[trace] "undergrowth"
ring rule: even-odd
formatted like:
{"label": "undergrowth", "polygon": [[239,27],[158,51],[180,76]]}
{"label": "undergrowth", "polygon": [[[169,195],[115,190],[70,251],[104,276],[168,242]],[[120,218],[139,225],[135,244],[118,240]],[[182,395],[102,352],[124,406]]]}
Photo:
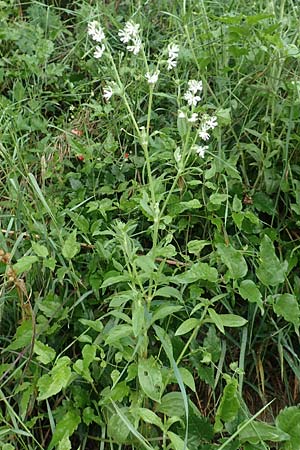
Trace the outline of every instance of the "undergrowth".
{"label": "undergrowth", "polygon": [[299,362],[300,288],[299,257],[300,241],[300,153],[299,4],[291,0],[251,2],[199,1],[82,1],[22,2],[0,1],[1,206],[0,259],[1,278],[0,317],[0,448],[37,450],[102,449],[235,450],[300,449]]}

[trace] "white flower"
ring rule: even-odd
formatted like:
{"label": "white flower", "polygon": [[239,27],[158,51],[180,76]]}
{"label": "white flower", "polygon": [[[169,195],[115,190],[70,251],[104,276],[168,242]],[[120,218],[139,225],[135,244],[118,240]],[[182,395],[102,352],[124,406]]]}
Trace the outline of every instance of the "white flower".
{"label": "white flower", "polygon": [[199,157],[203,158],[207,149],[208,149],[208,146],[207,145],[203,146],[195,145],[192,147],[194,151],[198,154]]}
{"label": "white flower", "polygon": [[139,39],[138,37],[134,39],[133,44],[134,45],[129,45],[126,47],[128,51],[133,52],[134,55],[136,55],[140,52],[142,44],[140,38]]}
{"label": "white flower", "polygon": [[186,119],[187,117],[185,113],[183,111],[179,110],[178,113],[178,118],[182,119]]}
{"label": "white flower", "polygon": [[191,117],[189,119],[188,117],[188,122],[193,123],[197,122],[198,118],[198,114],[196,113],[192,113]]}
{"label": "white flower", "polygon": [[199,137],[203,140],[205,141],[209,140],[210,136],[206,129],[205,128],[201,128],[198,133]]}
{"label": "white flower", "polygon": [[118,34],[122,43],[128,43],[129,41],[134,39],[138,37],[138,34],[140,25],[135,23],[131,21],[127,21],[125,25],[123,30],[119,30]]}
{"label": "white flower", "polygon": [[100,46],[96,46],[95,53],[94,51],[94,56],[96,59],[100,59],[102,56],[105,50],[105,47],[103,43],[101,47]]}
{"label": "white flower", "polygon": [[169,58],[173,59],[174,58],[178,58],[179,50],[179,46],[176,44],[169,44],[168,47],[168,54]]}
{"label": "white flower", "polygon": [[95,21],[93,21],[88,24],[88,35],[90,35],[94,41],[101,43],[105,38],[105,35],[103,30],[99,22]]}
{"label": "white flower", "polygon": [[201,99],[201,97],[197,95],[196,95],[190,91],[188,91],[184,94],[184,98],[188,103],[188,105],[192,106],[190,105],[196,106],[197,104]]}
{"label": "white flower", "polygon": [[157,82],[159,74],[160,73],[158,69],[157,71],[156,71],[152,74],[151,75],[148,71],[145,75],[145,79],[146,78],[149,84],[155,84]]}
{"label": "white flower", "polygon": [[170,70],[173,68],[175,68],[177,66],[177,62],[179,51],[179,46],[176,44],[169,44],[168,47],[168,52],[167,69]]}
{"label": "white flower", "polygon": [[188,83],[188,90],[194,94],[196,94],[198,91],[202,93],[203,87],[202,81],[192,80],[191,79]]}
{"label": "white flower", "polygon": [[107,101],[109,101],[113,94],[113,91],[111,86],[108,86],[103,88],[103,98]]}
{"label": "white flower", "polygon": [[207,129],[213,129],[218,125],[217,122],[217,117],[215,116],[213,116],[209,118],[206,122]]}

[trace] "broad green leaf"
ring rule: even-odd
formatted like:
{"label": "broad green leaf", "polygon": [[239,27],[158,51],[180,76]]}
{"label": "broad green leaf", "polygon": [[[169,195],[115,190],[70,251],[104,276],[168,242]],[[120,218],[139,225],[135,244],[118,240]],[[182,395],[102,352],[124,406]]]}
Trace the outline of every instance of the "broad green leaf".
{"label": "broad green leaf", "polygon": [[299,326],[300,322],[300,311],[298,303],[296,298],[293,294],[284,294],[273,296],[276,300],[273,308],[276,314],[281,316],[287,321],[292,323],[296,326]]}
{"label": "broad green leaf", "polygon": [[91,328],[92,329],[98,332],[101,332],[103,329],[103,325],[101,321],[99,320],[91,320],[82,318],[78,320],[84,325]]}
{"label": "broad green leaf", "polygon": [[138,367],[138,376],[141,387],[146,395],[150,398],[155,401],[160,402],[163,385],[162,378],[161,369],[155,360],[152,356],[147,359],[143,359],[139,360]]}
{"label": "broad green leaf", "polygon": [[189,370],[185,368],[182,367],[178,369],[180,373],[183,381],[185,385],[189,387],[193,392],[196,392],[195,384],[193,376]]}
{"label": "broad green leaf", "polygon": [[220,243],[216,245],[217,249],[222,261],[227,267],[229,272],[229,276],[234,279],[243,278],[247,273],[248,269],[247,264],[241,252],[236,249],[230,245],[226,245],[224,244]]}
{"label": "broad green leaf", "polygon": [[170,431],[168,431],[167,434],[172,444],[172,450],[189,450],[187,446],[185,445],[185,441],[180,437],[176,434]]}
{"label": "broad green leaf", "polygon": [[44,364],[48,364],[52,361],[53,361],[56,355],[56,353],[54,349],[43,343],[41,341],[35,340],[34,347],[34,353],[38,354],[37,358],[40,362]]}
{"label": "broad green leaf", "polygon": [[185,414],[183,397],[182,396],[181,392],[171,392],[164,395],[161,400],[161,403],[157,406],[156,411],[166,415],[170,417],[175,416],[181,417]]}
{"label": "broad green leaf", "polygon": [[43,258],[46,258],[49,254],[47,247],[45,247],[45,246],[35,242],[31,242],[32,248],[36,255]]}
{"label": "broad green leaf", "polygon": [[[248,442],[254,444],[258,444],[259,442],[266,441],[279,442],[289,440],[290,438],[289,434],[286,433],[280,429],[276,427],[266,423],[257,421],[252,421],[245,427],[241,430],[239,434],[239,438],[241,442]],[[239,426],[241,427],[245,424],[243,423]],[[293,450],[297,450],[294,447]]]}
{"label": "broad green leaf", "polygon": [[300,410],[299,406],[292,406],[284,409],[280,412],[276,419],[276,426],[281,430],[286,433],[290,436],[290,440],[284,444],[284,450],[300,450]]}
{"label": "broad green leaf", "polygon": [[71,370],[69,366],[71,362],[70,357],[65,356],[58,359],[55,365],[48,374],[42,376],[38,381],[38,386],[39,394],[38,399],[39,401],[44,400],[56,394],[68,385],[72,375]]}
{"label": "broad green leaf", "polygon": [[200,320],[195,318],[190,318],[186,320],[180,325],[175,334],[177,336],[183,335],[189,332],[194,329],[198,326],[200,325]]}
{"label": "broad green leaf", "polygon": [[233,314],[218,314],[223,326],[226,327],[241,327],[245,325],[248,321],[240,316]]}
{"label": "broad green leaf", "polygon": [[[218,329],[224,334],[225,332],[222,320],[220,319],[219,314],[216,313],[213,309],[209,308],[208,307],[208,312],[211,319],[211,322],[215,324]],[[207,318],[206,320],[208,320]]]}
{"label": "broad green leaf", "polygon": [[18,350],[27,346],[31,344],[32,339],[33,335],[33,327],[32,320],[26,320],[17,328],[16,333],[14,339],[12,343],[8,345],[7,350]]}
{"label": "broad green leaf", "polygon": [[105,288],[121,282],[126,282],[130,281],[130,278],[128,274],[124,274],[126,275],[116,275],[108,278],[102,283],[101,288]]}
{"label": "broad green leaf", "polygon": [[181,284],[186,284],[193,283],[199,280],[206,280],[212,282],[217,282],[218,278],[218,273],[215,267],[211,267],[206,263],[197,262],[189,269],[185,272],[181,274],[174,276],[172,280],[173,282]]}
{"label": "broad green leaf", "polygon": [[166,317],[171,315],[176,312],[180,311],[183,307],[184,306],[177,305],[173,305],[167,304],[165,305],[161,305],[157,308],[153,314],[151,321],[151,324],[155,323],[155,321],[160,320]]}
{"label": "broad green leaf", "polygon": [[47,450],[51,450],[54,446],[58,444],[64,439],[69,438],[74,432],[77,428],[80,422],[81,422],[80,413],[78,410],[71,409],[66,412],[59,421],[56,426],[51,441]]}
{"label": "broad green leaf", "polygon": [[218,408],[216,413],[214,429],[216,433],[221,432],[223,428],[223,423],[227,423],[233,421],[237,416],[238,412],[240,408],[240,404],[238,396],[238,380],[234,379],[227,376],[226,381],[226,385],[223,391],[223,394]]}
{"label": "broad green leaf", "polygon": [[132,336],[133,332],[132,327],[131,325],[123,324],[122,325],[118,325],[113,327],[109,332],[108,336],[105,341],[105,344],[108,345],[116,344],[121,340],[119,339],[126,338]]}
{"label": "broad green leaf", "polygon": [[30,255],[31,256],[24,256],[19,259],[17,263],[13,265],[13,268],[17,275],[21,274],[21,273],[29,271],[32,267],[33,264],[38,261],[38,258],[39,257]]}
{"label": "broad green leaf", "polygon": [[208,245],[211,245],[210,242],[209,242],[205,240],[192,240],[188,242],[188,252],[194,254],[199,254],[204,247]]}
{"label": "broad green leaf", "polygon": [[[118,414],[114,414],[112,415],[111,415],[108,421],[107,432],[109,436],[110,437],[115,441],[120,444],[125,443],[129,435],[130,431],[126,424]],[[122,408],[123,413],[127,415],[128,413],[128,408]]]}
{"label": "broad green leaf", "polygon": [[226,194],[214,193],[212,194],[211,194],[209,198],[209,202],[215,205],[220,205],[228,199],[228,195]]}
{"label": "broad green leaf", "polygon": [[63,245],[62,249],[62,253],[65,258],[70,260],[75,257],[76,254],[79,253],[80,249],[80,244],[77,242],[76,237],[77,233],[75,229],[73,232],[68,235]]}
{"label": "broad green leaf", "polygon": [[58,445],[57,450],[71,450],[72,446],[71,442],[68,435],[66,433],[59,442]]}
{"label": "broad green leaf", "polygon": [[282,262],[276,257],[274,246],[270,238],[266,234],[261,242],[260,249],[260,262],[259,266],[256,271],[256,274],[259,280],[266,286],[276,286],[284,282],[288,264],[286,261]]}
{"label": "broad green leaf", "polygon": [[180,301],[182,301],[182,295],[178,289],[168,286],[164,286],[156,291],[155,293],[155,297],[159,297],[160,296],[162,297],[173,298],[173,297]]}
{"label": "broad green leaf", "polygon": [[262,315],[264,312],[263,302],[262,299],[262,295],[259,289],[255,283],[251,280],[243,280],[240,285],[239,288],[239,293],[244,300],[248,300],[249,302],[256,303],[259,307]]}
{"label": "broad green leaf", "polygon": [[152,411],[146,408],[138,408],[137,411],[138,414],[143,421],[147,423],[153,424],[160,428],[162,431],[163,429],[163,424],[160,418]]}

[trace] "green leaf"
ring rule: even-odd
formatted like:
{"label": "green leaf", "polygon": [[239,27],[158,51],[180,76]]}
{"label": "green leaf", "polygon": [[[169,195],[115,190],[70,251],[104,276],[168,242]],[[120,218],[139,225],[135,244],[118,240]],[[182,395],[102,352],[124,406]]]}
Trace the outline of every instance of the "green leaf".
{"label": "green leaf", "polygon": [[221,432],[223,428],[222,422],[227,423],[232,422],[237,416],[240,406],[238,395],[238,381],[227,376],[226,379],[226,385],[223,391],[223,394],[218,408],[216,413],[214,429],[216,433]]}
{"label": "green leaf", "polygon": [[208,245],[211,245],[210,242],[209,242],[205,240],[192,240],[188,242],[188,252],[194,254],[199,254],[204,247]]}
{"label": "green leaf", "polygon": [[17,275],[21,274],[21,273],[29,271],[32,267],[33,264],[38,261],[38,257],[36,256],[24,256],[20,258],[17,263],[13,265],[13,268]]}
{"label": "green leaf", "polygon": [[35,340],[34,347],[34,351],[38,356],[37,355],[37,360],[44,364],[48,364],[52,361],[53,361],[56,355],[56,353],[54,349],[43,343],[41,341]]}
{"label": "green leaf", "polygon": [[53,447],[73,434],[76,429],[81,421],[80,416],[80,411],[72,409],[66,412],[56,426],[51,441],[47,450],[51,450]]}
{"label": "green leaf", "polygon": [[220,243],[216,245],[217,249],[222,261],[227,267],[229,272],[229,276],[234,279],[243,278],[247,273],[248,269],[247,264],[241,252],[237,250],[230,245],[227,245]]}
{"label": "green leaf", "polygon": [[155,323],[155,321],[160,320],[176,312],[180,311],[183,307],[184,306],[177,305],[173,305],[167,304],[165,305],[161,305],[157,308],[153,314],[151,321],[151,324]]}
{"label": "green leaf", "polygon": [[287,269],[288,265],[285,260],[282,264],[276,255],[274,247],[272,241],[266,234],[261,242],[260,249],[260,262],[259,266],[256,271],[256,274],[259,280],[266,286],[277,286],[285,281],[285,276]]}
{"label": "green leaf", "polygon": [[[114,414],[112,415],[111,415],[108,421],[107,432],[109,437],[110,437],[115,441],[120,444],[125,443],[129,435],[130,431],[126,424],[118,414]],[[128,408],[122,408],[122,412],[126,414],[127,415]]]}
{"label": "green leaf", "polygon": [[[209,308],[208,307],[208,312],[211,319],[211,322],[215,324],[218,329],[224,334],[225,334],[225,332],[222,320],[220,319],[219,314],[216,313],[213,309]],[[208,320],[207,318],[206,320]]]}
{"label": "green leaf", "polygon": [[58,359],[55,365],[48,374],[42,376],[38,381],[38,386],[39,394],[38,399],[39,401],[44,400],[54,395],[55,395],[68,385],[71,378],[71,370],[69,366],[71,362],[70,357],[65,356]]}
{"label": "green leaf", "polygon": [[[239,434],[239,438],[241,442],[248,442],[252,444],[257,444],[261,442],[266,441],[279,442],[289,440],[290,438],[289,434],[288,434],[276,427],[263,422],[256,421],[252,421],[245,427],[241,430]],[[241,428],[245,423],[245,422],[240,424]],[[293,450],[297,450],[294,447]]]}
{"label": "green leaf", "polygon": [[171,440],[172,446],[174,450],[188,450],[188,448],[185,444],[185,441],[180,437],[176,434],[170,431],[168,431],[167,434],[170,440]]}
{"label": "green leaf", "polygon": [[33,335],[33,328],[32,319],[24,321],[17,329],[16,332],[14,339],[12,343],[8,345],[7,350],[18,350],[27,346],[31,344]]}
{"label": "green leaf", "polygon": [[118,325],[113,327],[109,332],[108,336],[105,341],[105,344],[108,345],[118,344],[118,343],[122,338],[126,338],[132,336],[133,332],[132,327],[131,325],[123,324],[122,325]]}
{"label": "green leaf", "polygon": [[240,316],[233,314],[218,314],[223,326],[226,327],[241,327],[245,325],[248,321]]}
{"label": "green leaf", "polygon": [[137,412],[140,417],[144,422],[149,423],[155,425],[161,429],[162,430],[164,429],[163,424],[160,418],[152,411],[146,408],[139,408],[138,407]]}
{"label": "green leaf", "polygon": [[218,273],[215,267],[210,267],[207,263],[197,262],[189,269],[185,272],[181,274],[174,276],[172,280],[173,282],[181,284],[186,284],[193,283],[199,280],[205,280],[216,283],[218,279]]}
{"label": "green leaf", "polygon": [[162,397],[161,402],[156,408],[156,411],[166,415],[170,417],[175,416],[181,417],[185,414],[183,397],[182,396],[181,392],[171,392],[166,394]]}
{"label": "green leaf", "polygon": [[160,297],[158,296],[170,298],[175,298],[180,301],[182,301],[182,295],[178,289],[168,286],[164,286],[156,291],[155,293],[155,297]]}
{"label": "green leaf", "polygon": [[104,280],[105,281],[101,284],[101,288],[105,288],[122,282],[126,282],[130,281],[130,278],[128,274],[124,275],[116,275],[108,278]]}
{"label": "green leaf", "polygon": [[141,387],[146,395],[150,398],[155,401],[160,402],[163,385],[162,378],[161,369],[153,357],[146,359],[141,359],[138,364],[138,376]]}
{"label": "green leaf", "polygon": [[49,254],[47,247],[43,246],[45,245],[40,245],[40,244],[35,242],[31,242],[32,248],[34,252],[35,252],[37,256],[44,258],[46,258]]}
{"label": "green leaf", "polygon": [[256,285],[252,280],[243,280],[240,285],[239,288],[239,293],[244,300],[248,300],[249,302],[256,303],[259,307],[263,315],[264,311],[263,303],[262,299],[262,295],[260,291]]}
{"label": "green leaf", "polygon": [[194,329],[198,326],[200,325],[200,320],[195,318],[190,318],[186,320],[180,325],[175,334],[177,336],[183,335],[189,332]]}
{"label": "green leaf", "polygon": [[134,301],[132,311],[132,325],[133,333],[135,337],[139,336],[145,325],[145,308],[141,298],[139,298]]}
{"label": "green leaf", "polygon": [[77,241],[76,239],[77,231],[75,230],[70,234],[68,235],[63,245],[62,249],[62,253],[65,258],[70,260],[75,257],[76,254],[79,253],[80,249],[80,245]]}
{"label": "green leaf", "polygon": [[188,369],[182,367],[178,369],[180,373],[183,381],[185,385],[189,387],[193,392],[196,392],[195,384],[193,376]]}
{"label": "green leaf", "polygon": [[293,407],[288,407],[282,410],[277,417],[275,422],[277,427],[278,428],[290,436],[290,440],[284,444],[284,450],[300,450],[300,410],[299,406],[291,406]]}
{"label": "green leaf", "polygon": [[300,311],[299,307],[298,302],[295,296],[291,294],[283,294],[279,295],[273,296],[276,300],[273,308],[276,314],[281,316],[287,321],[292,323],[296,326],[299,326],[300,322]]}

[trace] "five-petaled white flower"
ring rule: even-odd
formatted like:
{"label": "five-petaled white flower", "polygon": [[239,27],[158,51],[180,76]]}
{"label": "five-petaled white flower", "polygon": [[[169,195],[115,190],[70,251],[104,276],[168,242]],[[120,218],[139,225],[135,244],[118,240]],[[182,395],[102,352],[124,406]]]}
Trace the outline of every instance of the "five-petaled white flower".
{"label": "five-petaled white flower", "polygon": [[105,86],[107,87],[103,88],[103,98],[107,101],[109,101],[113,94],[113,91],[111,86]]}
{"label": "five-petaled white flower", "polygon": [[206,122],[206,125],[207,129],[214,129],[217,125],[217,117],[215,116],[210,117]]}
{"label": "five-petaled white flower", "polygon": [[90,35],[94,41],[101,43],[105,38],[105,35],[103,30],[99,22],[97,21],[93,21],[88,24],[88,35]]}
{"label": "five-petaled white flower", "polygon": [[193,123],[197,122],[198,118],[198,114],[196,113],[192,113],[191,117],[189,119],[188,117],[188,122]]}
{"label": "five-petaled white flower", "polygon": [[191,91],[187,91],[184,95],[184,99],[188,102],[188,105],[192,106],[196,106],[197,104],[201,99],[201,97],[197,95],[196,95],[192,92]]}
{"label": "five-petaled white flower", "polygon": [[209,147],[205,145],[205,146],[194,145],[193,148],[193,150],[197,153],[199,157],[204,158],[205,153],[208,148]]}
{"label": "five-petaled white flower", "polygon": [[100,46],[96,46],[94,54],[94,56],[96,59],[100,59],[102,56],[105,50],[105,47],[103,43],[100,48]]}
{"label": "five-petaled white flower", "polygon": [[136,55],[140,52],[142,44],[140,38],[139,39],[138,37],[133,40],[132,45],[127,45],[127,50],[131,52],[135,55]]}
{"label": "five-petaled white flower", "polygon": [[188,83],[188,90],[194,94],[196,94],[198,91],[202,93],[203,87],[202,81],[192,80],[191,79]]}
{"label": "five-petaled white flower", "polygon": [[152,74],[151,75],[148,71],[145,75],[145,79],[146,78],[148,83],[151,84],[155,84],[157,82],[159,74],[160,73],[159,70],[157,70]]}
{"label": "five-petaled white flower", "polygon": [[198,133],[199,137],[203,140],[205,141],[209,140],[210,136],[210,135],[205,128],[201,128]]}
{"label": "five-petaled white flower", "polygon": [[140,26],[140,25],[135,23],[131,21],[127,21],[125,25],[123,30],[119,30],[118,34],[122,43],[127,43],[131,40],[137,39]]}
{"label": "five-petaled white flower", "polygon": [[168,45],[168,52],[167,69],[170,70],[173,68],[174,68],[177,66],[177,62],[179,51],[179,46],[176,44],[172,43]]}

